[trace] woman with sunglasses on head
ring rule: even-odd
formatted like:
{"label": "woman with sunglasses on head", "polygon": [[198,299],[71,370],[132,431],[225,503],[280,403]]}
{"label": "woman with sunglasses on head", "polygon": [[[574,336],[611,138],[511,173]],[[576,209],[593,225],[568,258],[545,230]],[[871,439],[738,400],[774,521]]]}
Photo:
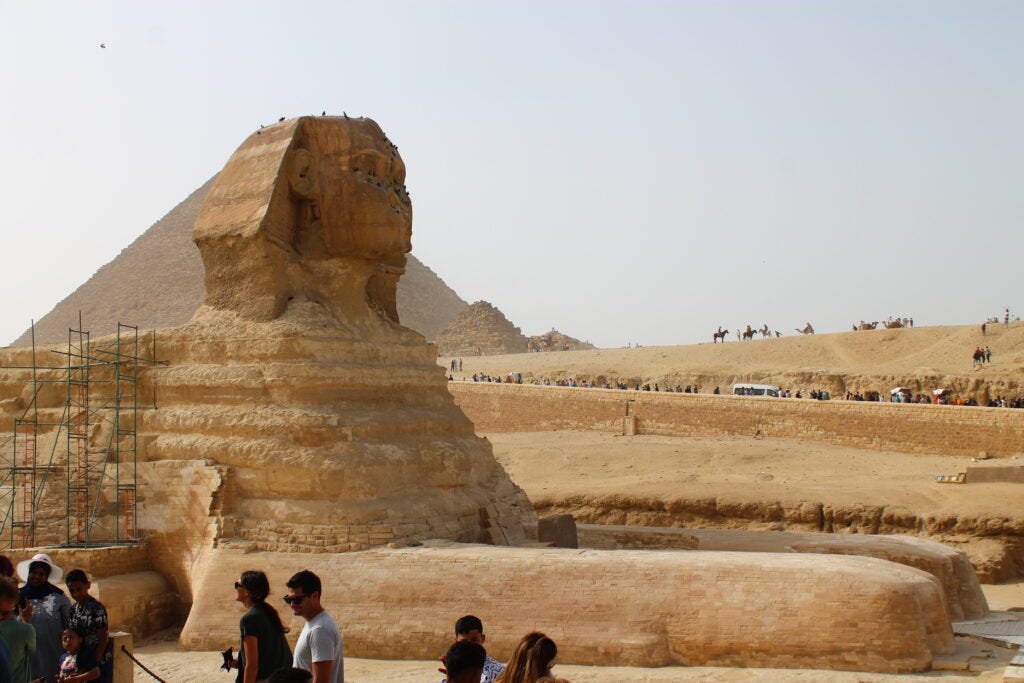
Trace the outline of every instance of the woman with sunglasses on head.
{"label": "woman with sunglasses on head", "polygon": [[292,655],[284,635],[288,630],[283,624],[276,610],[266,602],[270,587],[266,575],[260,571],[245,571],[234,585],[236,590],[236,600],[249,609],[240,619],[241,647],[236,665],[239,669],[235,683],[265,683],[273,672],[283,667],[291,667]]}

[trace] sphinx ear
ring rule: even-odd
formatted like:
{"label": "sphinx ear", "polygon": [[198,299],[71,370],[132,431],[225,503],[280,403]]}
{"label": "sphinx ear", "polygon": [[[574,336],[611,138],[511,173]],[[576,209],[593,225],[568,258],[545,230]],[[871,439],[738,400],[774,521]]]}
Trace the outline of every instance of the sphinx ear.
{"label": "sphinx ear", "polygon": [[307,149],[301,148],[293,151],[288,162],[288,180],[291,191],[304,199],[312,198],[316,193],[318,185],[318,171],[314,157]]}

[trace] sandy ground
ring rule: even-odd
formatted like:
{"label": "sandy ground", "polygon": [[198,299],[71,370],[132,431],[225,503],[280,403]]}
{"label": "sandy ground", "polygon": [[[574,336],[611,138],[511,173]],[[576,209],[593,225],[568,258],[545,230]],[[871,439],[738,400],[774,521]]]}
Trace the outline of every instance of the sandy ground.
{"label": "sandy ground", "polygon": [[868,450],[792,439],[727,436],[720,437],[622,436],[597,432],[556,431],[546,432],[484,434],[492,443],[496,457],[537,506],[570,497],[620,496],[668,500],[712,498],[737,501],[828,502],[837,505],[873,505],[901,507],[918,514],[1024,518],[1024,496],[1019,484],[936,485],[935,475],[962,472],[973,458],[961,456],[928,455]]}

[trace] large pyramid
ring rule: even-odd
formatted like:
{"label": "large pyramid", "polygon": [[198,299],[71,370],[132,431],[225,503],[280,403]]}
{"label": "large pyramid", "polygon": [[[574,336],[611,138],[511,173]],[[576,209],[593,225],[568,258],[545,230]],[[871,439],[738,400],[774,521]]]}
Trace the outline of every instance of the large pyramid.
{"label": "large pyramid", "polygon": [[[216,178],[211,178],[121,252],[115,259],[103,266],[86,282],[60,302],[35,324],[36,343],[66,342],[68,327],[78,327],[78,315],[81,310],[83,324],[94,336],[113,333],[118,321],[138,326],[143,330],[171,327],[188,322],[204,299],[204,271],[199,251],[192,239],[192,228],[210,188]],[[468,305],[431,270],[410,254],[405,272],[400,281],[397,294],[398,311],[402,324],[433,340]],[[28,330],[11,343],[16,346],[30,344],[30,335]]]}
{"label": "large pyramid", "polygon": [[501,311],[486,301],[477,301],[461,312],[435,339],[439,355],[444,356],[496,355],[527,352],[527,338],[504,315]]}

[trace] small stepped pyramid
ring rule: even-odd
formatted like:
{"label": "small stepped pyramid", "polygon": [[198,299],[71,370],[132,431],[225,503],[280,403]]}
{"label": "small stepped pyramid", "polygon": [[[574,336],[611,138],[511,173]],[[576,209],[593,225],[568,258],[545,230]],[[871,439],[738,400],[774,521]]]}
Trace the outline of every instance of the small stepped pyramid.
{"label": "small stepped pyramid", "polygon": [[529,350],[537,352],[556,351],[568,351],[591,350],[597,349],[594,345],[567,335],[553,328],[550,331],[541,335],[532,336],[528,338],[528,342]]}
{"label": "small stepped pyramid", "polygon": [[527,338],[504,315],[501,311],[488,302],[478,300],[467,308],[438,335],[435,341],[440,356],[504,355],[527,352]]}

